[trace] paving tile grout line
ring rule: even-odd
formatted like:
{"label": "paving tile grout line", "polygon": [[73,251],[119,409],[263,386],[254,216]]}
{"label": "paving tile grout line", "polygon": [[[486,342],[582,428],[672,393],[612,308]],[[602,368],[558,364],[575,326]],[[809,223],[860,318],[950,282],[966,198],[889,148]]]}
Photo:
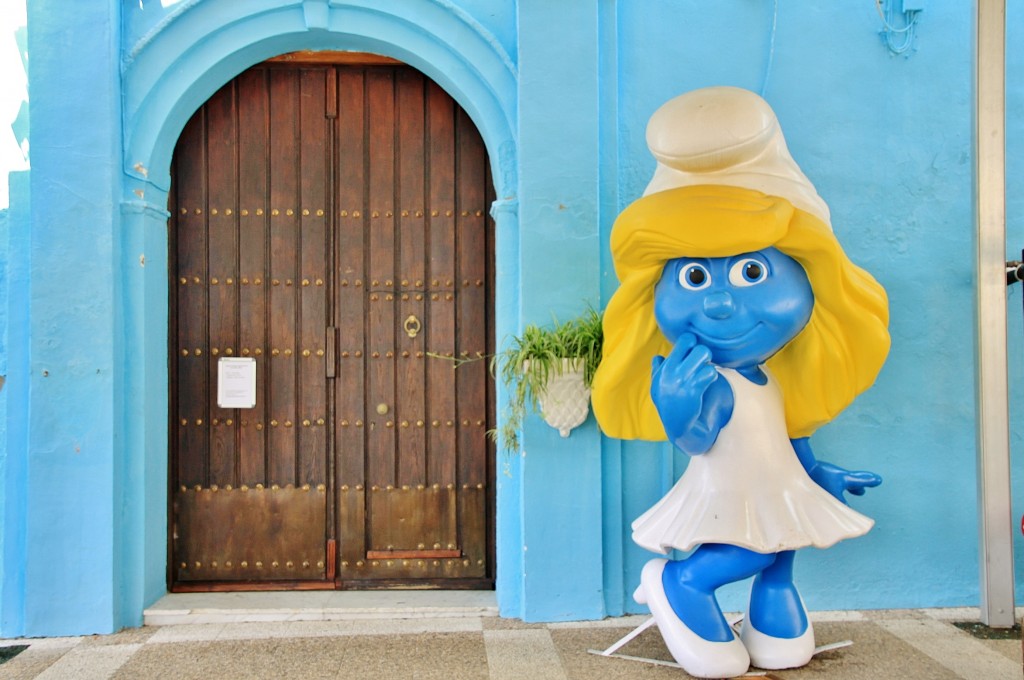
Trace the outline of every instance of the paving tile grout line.
{"label": "paving tile grout line", "polygon": [[489,680],[520,680],[525,677],[534,680],[567,680],[568,676],[548,628],[534,629],[484,630],[483,633],[488,669]]}
{"label": "paving tile grout line", "polygon": [[80,680],[108,680],[143,646],[142,642],[129,644],[98,646],[92,647],[77,645],[61,656],[35,677],[35,680],[66,680],[71,677]]}
{"label": "paving tile grout line", "polygon": [[[75,677],[82,680],[106,680],[146,645],[176,643],[180,644],[250,640],[259,641],[388,635],[411,636],[442,633],[482,635],[486,653],[490,680],[509,680],[514,677],[528,677],[532,680],[565,680],[568,674],[551,634],[558,630],[617,629],[632,628],[647,619],[646,614],[600,620],[533,624],[484,616],[457,616],[448,618],[356,619],[330,622],[313,621],[195,624],[131,629],[111,635],[52,638],[24,638],[0,640],[0,646],[29,645],[27,649],[8,662],[13,673],[18,661],[36,663],[42,670],[35,680]],[[993,650],[954,625],[953,621],[977,621],[979,610],[975,608],[954,608],[946,609],[811,612],[812,621],[841,623],[867,622],[876,625],[962,678],[1020,677],[1021,664]],[[0,664],[0,677],[6,677],[4,666]]]}
{"label": "paving tile grout line", "polygon": [[1013,661],[991,650],[969,634],[942,620],[926,616],[917,618],[876,619],[874,623],[963,678],[1003,678],[1020,677],[1022,663]]}

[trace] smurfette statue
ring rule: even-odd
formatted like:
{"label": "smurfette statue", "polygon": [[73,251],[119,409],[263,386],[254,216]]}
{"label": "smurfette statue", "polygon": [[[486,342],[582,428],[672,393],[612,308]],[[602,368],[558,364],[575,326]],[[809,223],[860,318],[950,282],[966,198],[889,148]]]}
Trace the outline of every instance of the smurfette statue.
{"label": "smurfette statue", "polygon": [[[715,87],[690,92],[665,103],[648,123],[647,142],[659,165],[645,195],[622,211],[611,234],[611,250],[620,285],[606,309],[604,355],[593,385],[594,412],[607,435],[626,439],[667,440],[691,456],[686,471],[672,489],[632,524],[634,542],[655,553],[689,552],[683,560],[652,559],[643,569],[635,600],[648,605],[673,657],[691,676],[729,677],[745,673],[750,665],[768,669],[800,667],[810,661],[815,645],[811,624],[792,578],[795,550],[809,546],[823,548],[866,533],[874,523],[845,504],[844,492],[859,495],[882,480],[874,473],[849,471],[815,459],[808,438],[874,382],[889,349],[887,298],[880,284],[847,258],[831,229],[828,209],[790,156],[773,112],[763,98],[739,88]],[[754,576],[748,609],[738,637],[724,618],[714,595],[717,587]]]}

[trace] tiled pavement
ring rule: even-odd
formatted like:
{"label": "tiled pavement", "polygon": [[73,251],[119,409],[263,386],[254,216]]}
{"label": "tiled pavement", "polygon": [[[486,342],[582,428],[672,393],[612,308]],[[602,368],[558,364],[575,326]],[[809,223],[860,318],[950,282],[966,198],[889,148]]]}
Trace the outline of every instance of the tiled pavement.
{"label": "tiled pavement", "polygon": [[[590,654],[589,649],[605,649],[647,617],[627,617],[596,622],[532,624],[494,617],[491,612],[464,612],[438,617],[424,611],[389,614],[415,618],[362,618],[370,613],[338,620],[185,623],[129,629],[113,635],[29,640],[0,640],[0,645],[28,644],[28,648],[0,667],[0,679],[77,680],[166,678],[175,680],[246,679],[395,678],[415,680],[492,680],[675,679],[688,677],[679,669]],[[854,612],[821,612],[812,614],[818,645],[850,639],[853,645],[818,655],[804,669],[774,672],[770,677],[798,680],[818,679],[950,679],[995,680],[1021,677],[1021,641],[979,639],[953,625],[953,621],[977,621],[977,609]],[[655,628],[649,629],[621,650],[625,655],[671,660]]]}

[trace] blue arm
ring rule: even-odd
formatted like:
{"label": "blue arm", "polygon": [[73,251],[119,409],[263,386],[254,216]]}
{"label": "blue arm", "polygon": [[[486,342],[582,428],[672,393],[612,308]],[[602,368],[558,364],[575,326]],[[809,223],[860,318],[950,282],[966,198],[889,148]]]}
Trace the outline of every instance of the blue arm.
{"label": "blue arm", "polygon": [[795,452],[801,464],[812,480],[842,502],[847,503],[843,492],[848,492],[855,495],[863,495],[868,487],[878,486],[883,481],[879,475],[865,471],[850,471],[835,465],[817,460],[814,456],[809,443],[809,439],[805,437],[791,440]]}
{"label": "blue arm", "polygon": [[712,447],[720,431],[731,418],[734,400],[731,388],[710,362],[710,351],[697,343],[692,335],[687,334],[676,345],[668,357],[655,356],[652,365],[651,396],[670,441],[689,455],[705,454]]}

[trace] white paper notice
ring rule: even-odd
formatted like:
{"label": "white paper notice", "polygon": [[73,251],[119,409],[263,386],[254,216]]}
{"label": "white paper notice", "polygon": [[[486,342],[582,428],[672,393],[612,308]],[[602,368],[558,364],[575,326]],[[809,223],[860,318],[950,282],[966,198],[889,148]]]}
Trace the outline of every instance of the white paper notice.
{"label": "white paper notice", "polygon": [[256,404],[256,362],[254,358],[220,358],[218,365],[218,406],[222,408],[253,408]]}

